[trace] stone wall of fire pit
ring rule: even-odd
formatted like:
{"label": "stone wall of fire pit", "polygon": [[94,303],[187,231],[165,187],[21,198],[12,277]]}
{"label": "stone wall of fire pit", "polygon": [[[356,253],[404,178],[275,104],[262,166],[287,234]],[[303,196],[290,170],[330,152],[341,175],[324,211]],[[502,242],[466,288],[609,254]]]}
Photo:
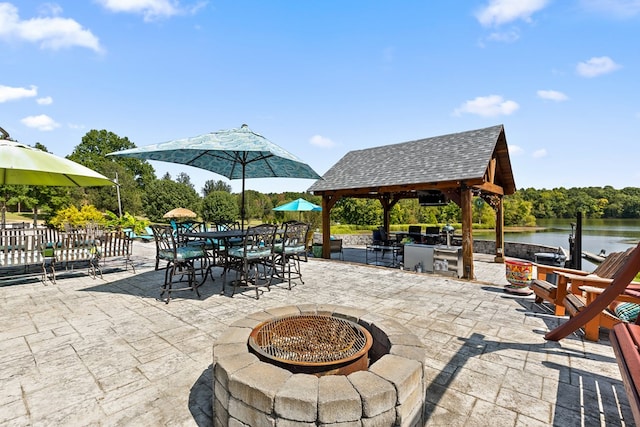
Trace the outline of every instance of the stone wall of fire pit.
{"label": "stone wall of fire pit", "polygon": [[[239,425],[258,426],[320,426],[422,426],[426,387],[424,376],[424,346],[418,337],[399,323],[367,312],[361,309],[341,306],[309,304],[274,308],[254,313],[233,323],[226,332],[218,338],[213,347],[213,402],[215,426]],[[370,363],[368,369],[345,375],[330,375],[318,377],[313,375],[293,373],[269,363],[260,361],[249,349],[247,342],[252,330],[261,323],[278,317],[298,314],[329,315],[349,320],[363,326],[371,333],[374,343],[369,353]]]}

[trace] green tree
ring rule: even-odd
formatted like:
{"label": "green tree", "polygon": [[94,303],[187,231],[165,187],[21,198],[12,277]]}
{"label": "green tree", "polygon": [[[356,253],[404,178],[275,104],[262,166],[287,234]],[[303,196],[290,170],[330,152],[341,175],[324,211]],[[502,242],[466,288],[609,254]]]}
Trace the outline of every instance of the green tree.
{"label": "green tree", "polygon": [[176,182],[170,179],[161,179],[149,183],[143,196],[144,212],[149,220],[156,222],[161,222],[166,221],[162,216],[167,212],[177,207],[183,207],[196,212],[201,212],[201,199],[195,190],[187,185]]}
{"label": "green tree", "polygon": [[[156,179],[153,167],[146,161],[133,158],[106,155],[109,153],[136,147],[127,137],[120,137],[114,133],[106,130],[90,130],[82,139],[81,143],[77,146],[68,158],[84,165],[112,179],[118,178],[122,203],[124,209],[135,214],[140,213],[141,209],[141,193],[146,190],[146,185]],[[112,187],[97,187],[86,190],[90,200],[98,209],[118,212],[117,199],[117,191]]]}
{"label": "green tree", "polygon": [[343,198],[337,201],[331,213],[331,217],[334,221],[346,224],[361,225],[378,225],[382,223],[382,219],[383,211],[381,203],[377,200],[371,199],[349,198]]}
{"label": "green tree", "polygon": [[201,216],[204,221],[211,222],[234,221],[239,220],[239,209],[236,199],[238,198],[226,191],[212,191],[203,198]]}
{"label": "green tree", "polygon": [[194,189],[195,189],[195,187],[191,181],[190,175],[184,172],[180,172],[176,178],[176,182],[186,185]]}
{"label": "green tree", "polygon": [[[265,223],[269,217],[274,218],[271,210],[273,206],[269,197],[262,193],[252,190],[245,190],[245,220],[249,221],[252,219],[259,219]],[[238,206],[241,210],[242,197],[238,195]]]}
{"label": "green tree", "polygon": [[531,214],[532,208],[532,203],[523,199],[517,193],[515,194],[504,198],[504,221],[505,225],[518,226],[533,226],[536,224],[535,217]]}
{"label": "green tree", "polygon": [[224,191],[231,194],[232,189],[231,185],[221,180],[216,181],[212,180],[207,180],[204,185],[203,190],[202,188],[202,193],[205,197],[212,192],[217,191]]}

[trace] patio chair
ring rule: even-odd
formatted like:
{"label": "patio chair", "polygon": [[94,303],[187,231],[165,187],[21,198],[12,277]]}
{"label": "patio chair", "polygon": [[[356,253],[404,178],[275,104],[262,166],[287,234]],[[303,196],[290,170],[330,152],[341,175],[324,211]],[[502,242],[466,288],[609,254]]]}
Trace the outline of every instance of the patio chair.
{"label": "patio chair", "polygon": [[330,256],[335,253],[339,254],[340,259],[344,261],[343,246],[343,239],[330,239]]}
{"label": "patio chair", "polygon": [[417,225],[410,225],[408,228],[408,237],[412,239],[413,239],[413,241],[417,243],[421,243],[422,241],[422,237],[421,226]]}
{"label": "patio chair", "polygon": [[554,314],[560,316],[565,314],[565,308],[563,302],[567,294],[572,289],[579,294],[579,287],[601,279],[612,279],[621,264],[623,264],[629,256],[633,248],[623,252],[618,252],[612,253],[591,273],[584,271],[540,264],[536,264],[537,276],[531,283],[530,288],[535,292],[535,303],[541,303],[547,301],[554,305]]}
{"label": "patio chair", "polygon": [[442,243],[441,242],[441,236],[440,227],[438,226],[428,226],[425,230],[425,242],[428,244],[434,245]]}
{"label": "patio chair", "polygon": [[[267,287],[268,291],[271,283],[271,276],[273,272],[274,246],[278,226],[271,224],[262,224],[257,226],[248,227],[244,235],[241,245],[237,246],[231,246],[227,249],[228,261],[227,269],[234,269],[236,272],[236,278],[233,282],[232,297],[239,288],[246,289],[255,289],[257,300],[262,292],[259,287]],[[223,294],[225,291],[225,286],[223,283]]]}
{"label": "patio chair", "polygon": [[201,276],[203,283],[208,273],[210,273],[211,269],[215,262],[215,251],[213,242],[211,240],[204,238],[189,236],[189,233],[198,233],[207,231],[206,225],[204,222],[194,221],[187,221],[183,222],[178,222],[172,225],[175,234],[176,240],[179,244],[201,247],[205,250],[206,256],[200,260],[198,268],[196,268],[197,273]]}
{"label": "patio chair", "polygon": [[[228,255],[227,253],[228,247],[239,246],[242,244],[243,237],[233,237],[226,239],[213,239],[212,242],[214,246],[215,261],[216,265],[223,267],[223,275],[226,271],[228,266]],[[240,222],[228,220],[230,221],[217,221],[213,223],[213,230],[222,232],[231,231],[240,231],[241,227]]]}
{"label": "patio chair", "polygon": [[[169,303],[173,292],[188,290],[195,291],[198,297],[201,297],[197,287],[201,284],[196,281],[196,273],[195,262],[203,262],[207,255],[203,247],[193,244],[179,243],[175,235],[173,227],[169,225],[151,225],[156,243],[157,250],[157,263],[161,260],[166,262],[165,270],[165,277],[160,296],[161,300],[166,293],[165,303]],[[186,286],[177,288],[173,287],[174,283],[184,283],[186,280]]]}
{"label": "patio chair", "polygon": [[274,259],[274,271],[272,277],[281,279],[287,281],[289,291],[293,280],[299,279],[302,284],[304,284],[302,277],[300,266],[300,261],[308,262],[306,245],[308,232],[310,225],[305,223],[293,221],[284,224],[284,229],[280,237],[280,241],[275,244],[274,249],[275,254]]}
{"label": "patio chair", "polygon": [[601,279],[591,282],[595,284],[600,283],[601,287],[595,286],[580,286],[579,291],[584,292],[583,296],[571,292],[564,300],[565,306],[571,315],[570,319],[545,335],[545,339],[557,341],[574,332],[578,329],[584,327],[586,339],[597,341],[600,326],[611,327],[618,321],[623,321],[622,313],[617,312],[617,307],[613,307],[616,319],[608,319],[609,312],[612,308],[611,304],[615,302],[625,302],[640,303],[640,284],[632,282],[640,269],[640,244],[638,244],[624,261],[613,275],[613,280]]}
{"label": "patio chair", "polygon": [[[621,323],[635,322],[640,311],[640,283],[634,283],[632,282],[623,293],[617,296],[611,304],[597,315],[585,323],[583,327],[585,339],[592,341],[599,341],[599,328],[612,329],[614,325]],[[600,283],[605,287],[593,286],[580,286],[583,295],[568,293],[563,302],[564,305],[570,317],[575,316],[582,311],[600,295],[610,283]]]}

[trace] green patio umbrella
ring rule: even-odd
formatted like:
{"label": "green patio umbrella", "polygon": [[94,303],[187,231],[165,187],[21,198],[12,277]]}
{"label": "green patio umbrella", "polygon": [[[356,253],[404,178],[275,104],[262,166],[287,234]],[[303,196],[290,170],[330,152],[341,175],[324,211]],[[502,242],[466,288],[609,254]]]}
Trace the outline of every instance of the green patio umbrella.
{"label": "green patio umbrella", "polygon": [[107,155],[112,155],[167,162],[187,165],[207,170],[218,174],[230,179],[242,179],[241,224],[244,229],[245,210],[244,195],[246,178],[259,178],[274,177],[316,179],[322,178],[312,168],[297,157],[258,134],[250,130],[246,124],[237,129],[222,130],[198,136],[173,140],[166,142],[111,153]]}
{"label": "green patio umbrella", "polygon": [[271,210],[278,211],[299,211],[299,219],[301,219],[301,213],[304,211],[322,211],[322,207],[301,198],[295,200],[276,207]]}
{"label": "green patio umbrella", "polygon": [[[72,161],[24,144],[11,140],[7,132],[0,128],[0,185],[60,186],[78,186],[82,187],[103,186],[111,186],[116,185],[112,180],[84,166]],[[2,226],[5,226],[5,207],[3,203],[2,210]]]}
{"label": "green patio umbrella", "polygon": [[115,185],[112,180],[84,166],[72,161],[32,147],[7,139],[0,139],[0,185],[31,185],[54,186],[78,186],[83,187]]}

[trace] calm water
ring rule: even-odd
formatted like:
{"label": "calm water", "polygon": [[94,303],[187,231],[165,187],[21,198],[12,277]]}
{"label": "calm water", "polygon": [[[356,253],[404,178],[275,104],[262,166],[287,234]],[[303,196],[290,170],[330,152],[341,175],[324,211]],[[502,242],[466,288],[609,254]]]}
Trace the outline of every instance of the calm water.
{"label": "calm water", "polygon": [[[603,248],[607,253],[622,251],[637,245],[640,240],[640,220],[609,220],[582,219],[582,250],[598,254]],[[537,220],[538,225],[545,228],[544,230],[529,232],[505,232],[505,241],[514,242],[533,243],[569,249],[569,236],[571,232],[571,222],[575,223],[575,219],[555,220]],[[474,230],[474,235],[481,239],[486,238],[494,239],[493,233],[483,235]],[[583,268],[587,268],[590,263],[583,259]]]}

